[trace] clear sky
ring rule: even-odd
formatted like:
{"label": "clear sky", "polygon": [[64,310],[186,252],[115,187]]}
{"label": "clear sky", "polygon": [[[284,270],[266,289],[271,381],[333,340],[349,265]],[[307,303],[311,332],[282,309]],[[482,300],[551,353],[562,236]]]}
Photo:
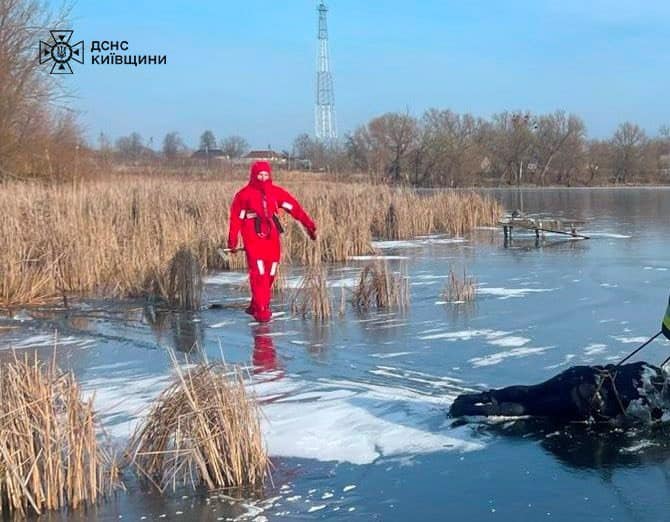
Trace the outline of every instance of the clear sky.
{"label": "clear sky", "polygon": [[[329,0],[329,31],[338,124],[341,135],[383,111],[407,111],[418,116],[428,107],[448,108],[487,117],[498,111],[522,109],[540,112],[562,109],[582,115],[592,137],[606,137],[624,120],[636,121],[652,134],[670,121],[670,2],[663,0]],[[88,54],[91,39],[128,40],[131,54],[167,54],[168,65],[138,67],[77,64],[74,76],[64,79],[74,87],[88,137],[95,138],[102,130],[112,138],[137,131],[158,145],[167,131],[178,130],[189,145],[195,145],[202,130],[212,129],[218,138],[234,133],[244,135],[252,147],[287,148],[299,132],[313,133],[317,0],[212,0],[182,1],[78,0],[71,15],[75,41],[84,38]]]}

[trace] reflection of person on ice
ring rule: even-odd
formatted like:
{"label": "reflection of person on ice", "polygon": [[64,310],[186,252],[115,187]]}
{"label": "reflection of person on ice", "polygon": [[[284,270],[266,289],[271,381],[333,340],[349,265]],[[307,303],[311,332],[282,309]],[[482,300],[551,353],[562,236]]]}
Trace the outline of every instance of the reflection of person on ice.
{"label": "reflection of person on ice", "polygon": [[249,183],[235,195],[231,208],[228,242],[228,248],[234,251],[237,247],[238,235],[241,231],[244,247],[246,252],[251,292],[251,302],[246,311],[260,322],[268,322],[271,318],[270,300],[271,296],[271,288],[276,275],[281,255],[280,235],[283,231],[278,216],[279,209],[283,209],[302,224],[312,240],[316,240],[316,225],[291,194],[279,186],[273,184],[270,163],[263,161],[257,161],[251,166]]}

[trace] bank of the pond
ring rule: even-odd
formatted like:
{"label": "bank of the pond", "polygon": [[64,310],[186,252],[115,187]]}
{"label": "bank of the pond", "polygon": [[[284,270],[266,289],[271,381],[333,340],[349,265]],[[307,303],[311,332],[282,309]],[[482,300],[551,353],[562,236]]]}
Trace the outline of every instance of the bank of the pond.
{"label": "bank of the pond", "polygon": [[[69,294],[111,296],[120,297],[148,295],[165,286],[167,266],[177,251],[184,245],[194,252],[205,270],[242,267],[243,255],[224,260],[216,250],[226,241],[230,200],[240,186],[239,182],[141,176],[115,176],[111,179],[50,186],[22,183],[9,183],[0,187],[0,205],[3,209],[3,219],[0,225],[0,306],[8,307],[39,302]],[[491,225],[501,216],[502,208],[494,199],[472,193],[438,192],[426,197],[412,191],[372,185],[323,182],[304,182],[293,185],[288,184],[317,222],[319,238],[316,244],[309,243],[298,226],[288,226],[284,239],[284,263],[303,264],[343,261],[351,256],[372,254],[372,237],[399,239],[430,233],[464,234],[479,225]]]}

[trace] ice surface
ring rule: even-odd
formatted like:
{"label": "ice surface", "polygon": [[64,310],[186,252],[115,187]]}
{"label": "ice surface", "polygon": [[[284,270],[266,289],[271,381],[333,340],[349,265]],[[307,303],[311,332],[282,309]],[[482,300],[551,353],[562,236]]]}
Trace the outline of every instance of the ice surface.
{"label": "ice surface", "polygon": [[236,285],[247,282],[248,277],[246,272],[220,272],[218,273],[209,275],[203,278],[203,283],[211,285]]}
{"label": "ice surface", "polygon": [[[283,379],[258,382],[252,386],[262,405],[262,427],[270,455],[295,457],[360,464],[371,463],[379,457],[449,450],[470,451],[482,448],[484,443],[470,438],[465,430],[448,430],[444,412],[459,390],[453,388],[455,382],[434,377],[427,379],[436,389],[451,384],[450,393],[432,396],[412,390],[405,378],[403,386],[383,386],[345,381],[308,382],[295,377],[284,377]],[[82,380],[82,386],[87,396],[95,394],[95,403],[107,431],[112,437],[124,439],[129,437],[141,416],[145,415],[153,401],[169,382],[169,376],[131,375],[124,374],[117,377],[107,376]]]}
{"label": "ice surface", "polygon": [[459,244],[468,242],[468,240],[461,238],[452,238],[440,236],[426,236],[410,240],[396,240],[374,241],[372,242],[372,246],[379,249],[402,248],[420,248],[427,245],[436,244]]}
{"label": "ice surface", "polygon": [[476,290],[477,294],[494,296],[500,299],[504,299],[524,297],[528,294],[550,292],[557,290],[556,288],[544,289],[546,288],[512,288],[490,287],[478,287]]}
{"label": "ice surface", "polygon": [[16,341],[11,342],[7,344],[3,343],[4,349],[20,349],[59,346],[77,346],[82,348],[86,348],[95,345],[95,341],[91,339],[82,338],[71,336],[61,336],[56,333],[52,334],[41,334],[29,336]]}
{"label": "ice surface", "polygon": [[351,256],[347,258],[350,260],[362,261],[373,260],[402,260],[409,259],[409,256],[389,255],[362,255],[358,256]]}
{"label": "ice surface", "polygon": [[[482,448],[482,443],[470,438],[466,430],[448,430],[445,421],[444,410],[421,400],[409,399],[405,394],[394,394],[392,389],[380,390],[369,390],[352,388],[344,393],[340,390],[327,392],[323,390],[314,396],[307,392],[293,393],[290,401],[274,401],[263,408],[263,426],[270,454],[331,461],[344,461],[356,464],[372,463],[379,457],[447,450],[470,451]],[[442,428],[431,427],[435,421],[439,421]]]}

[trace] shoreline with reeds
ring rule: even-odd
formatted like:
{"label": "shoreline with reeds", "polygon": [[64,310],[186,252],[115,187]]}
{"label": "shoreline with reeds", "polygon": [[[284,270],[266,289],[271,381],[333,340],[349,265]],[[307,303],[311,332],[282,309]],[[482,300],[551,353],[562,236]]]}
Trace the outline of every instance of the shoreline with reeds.
{"label": "shoreline with reeds", "polygon": [[[166,298],[170,262],[182,247],[189,248],[205,271],[244,268],[244,256],[221,257],[217,251],[227,237],[229,205],[234,193],[243,185],[241,181],[161,177],[155,176],[117,176],[68,184],[45,185],[36,183],[14,182],[0,185],[0,203],[5,213],[0,228],[0,307],[7,308],[46,303],[52,299],[73,296]],[[300,228],[285,217],[286,233],[283,239],[283,264],[310,265],[342,261],[352,256],[371,254],[373,239],[405,239],[426,234],[441,233],[460,236],[479,226],[494,225],[503,211],[494,199],[473,192],[443,191],[433,194],[418,194],[415,190],[359,183],[341,183],[318,180],[312,181],[288,175],[285,186],[292,190],[317,223],[319,234],[316,244],[309,242]]]}

